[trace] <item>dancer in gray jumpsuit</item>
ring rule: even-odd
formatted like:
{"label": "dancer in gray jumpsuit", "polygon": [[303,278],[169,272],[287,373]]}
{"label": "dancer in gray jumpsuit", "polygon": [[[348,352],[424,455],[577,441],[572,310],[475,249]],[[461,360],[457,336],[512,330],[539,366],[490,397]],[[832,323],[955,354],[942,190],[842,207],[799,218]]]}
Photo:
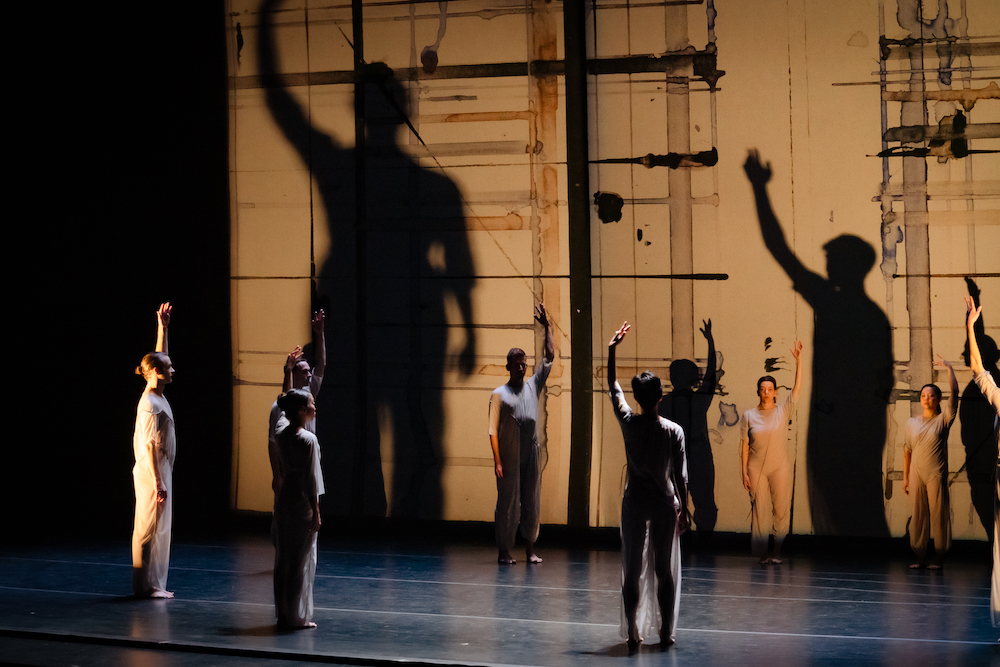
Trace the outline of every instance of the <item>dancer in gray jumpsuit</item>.
{"label": "dancer in gray jumpsuit", "polygon": [[508,353],[506,367],[510,374],[510,380],[492,392],[489,409],[489,437],[494,459],[498,498],[495,513],[495,526],[498,551],[498,563],[508,565],[516,562],[511,555],[519,525],[526,544],[526,557],[529,563],[538,563],[543,560],[533,551],[539,530],[541,472],[537,432],[538,400],[550,371],[555,352],[549,323],[544,306],[539,304],[535,319],[544,326],[544,356],[535,367],[534,374],[525,381],[526,355],[520,348],[512,348]]}
{"label": "dancer in gray jumpsuit", "polygon": [[624,611],[623,633],[631,650],[654,633],[658,633],[662,647],[673,645],[680,600],[680,536],[690,525],[684,433],[679,425],[657,415],[657,406],[662,397],[661,381],[648,370],[632,379],[633,394],[639,405],[639,414],[632,412],[616,379],[615,350],[630,328],[626,321],[609,343],[608,378],[611,402],[623,433],[627,462],[627,482],[622,505],[621,531],[622,551],[622,588]]}

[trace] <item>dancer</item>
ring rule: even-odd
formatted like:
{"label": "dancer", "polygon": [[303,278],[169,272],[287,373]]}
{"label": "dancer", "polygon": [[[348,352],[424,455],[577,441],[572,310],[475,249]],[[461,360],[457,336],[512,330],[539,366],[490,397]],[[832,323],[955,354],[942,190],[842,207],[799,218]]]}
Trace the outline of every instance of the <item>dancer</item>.
{"label": "dancer", "polygon": [[[314,312],[312,318],[312,328],[315,339],[315,366],[311,368],[303,353],[301,346],[296,346],[288,356],[285,363],[282,392],[286,393],[292,389],[308,388],[313,397],[317,397],[323,382],[326,363],[325,312],[321,309]],[[277,431],[288,425],[276,400],[271,409],[269,419],[268,450],[272,473],[272,489],[277,497],[281,484],[281,479],[278,466]],[[316,434],[315,416],[304,425],[306,429]]]}
{"label": "dancer", "polygon": [[698,366],[689,359],[675,359],[670,365],[669,372],[672,389],[659,404],[658,411],[661,416],[678,424],[684,430],[690,494],[694,507],[694,522],[699,536],[709,536],[714,530],[718,512],[714,497],[715,481],[715,472],[712,448],[708,432],[707,415],[713,401],[718,381],[716,350],[710,320],[704,321],[701,331],[708,343],[707,367],[703,378],[699,378]]}
{"label": "dancer", "polygon": [[320,460],[320,449],[317,437],[304,426],[315,417],[315,401],[310,392],[304,389],[294,389],[279,397],[278,402],[288,423],[278,434],[278,466],[282,482],[274,506],[276,549],[274,572],[274,592],[277,624],[280,629],[316,628],[316,624],[312,622],[313,608],[313,586],[317,559],[316,540],[321,523],[319,496],[325,493]]}
{"label": "dancer", "polygon": [[[974,374],[974,378],[983,395],[998,413],[994,423],[994,447],[996,447],[1000,433],[1000,390],[991,374],[986,371],[980,350],[977,343],[974,326],[981,314],[982,306],[976,307],[971,296],[965,298],[967,310],[967,331],[970,353],[970,367]],[[991,591],[991,619],[994,627],[1000,627],[1000,454],[998,454],[996,474],[995,478],[993,560]]]}
{"label": "dancer", "polygon": [[[793,409],[799,398],[802,372],[800,362],[802,343],[796,339],[790,351],[796,363],[794,384],[788,397],[780,406],[776,404],[777,382],[772,376],[763,376],[757,381],[758,406],[744,412],[740,420],[742,475],[744,488],[749,492],[751,503],[751,538],[752,556],[760,557],[759,564],[781,564],[780,549],[789,530],[791,502],[791,470],[787,453],[787,432]],[[771,534],[774,539],[773,552],[769,550],[769,539],[764,527],[765,520],[760,500],[769,493],[772,505]]]}
{"label": "dancer", "polygon": [[541,472],[537,428],[538,400],[550,372],[555,353],[550,326],[544,305],[539,304],[535,318],[544,328],[544,356],[537,364],[531,377],[525,380],[526,353],[518,347],[508,351],[506,368],[510,375],[509,381],[492,392],[489,409],[489,437],[494,459],[498,498],[495,513],[495,526],[499,564],[508,565],[517,563],[510,552],[514,545],[518,526],[526,542],[526,558],[529,563],[539,563],[543,560],[533,551],[539,530]]}
{"label": "dancer", "polygon": [[[951,394],[948,402],[942,405],[942,391],[934,384],[924,385],[920,392],[921,415],[908,420],[905,427],[904,446],[904,492],[911,497],[911,517],[909,526],[910,544],[918,559],[910,568],[942,569],[945,554],[950,546],[951,537],[949,495],[947,475],[948,467],[947,443],[950,429],[957,413],[959,388],[952,364],[939,356],[935,365],[948,367]],[[934,558],[928,562],[927,555],[929,539],[933,539],[935,547]]]}
{"label": "dancer", "polygon": [[658,415],[657,406],[663,396],[660,379],[648,370],[632,379],[633,394],[639,405],[639,414],[633,413],[616,378],[615,350],[631,327],[626,321],[609,342],[608,359],[609,396],[624,437],[627,462],[627,481],[622,506],[621,531],[622,555],[623,634],[631,650],[653,633],[658,633],[662,646],[674,644],[680,597],[680,536],[690,525],[684,433],[680,426]]}
{"label": "dancer", "polygon": [[145,355],[135,372],[146,380],[146,388],[138,402],[133,441],[134,461],[133,474],[136,502],[132,540],[133,590],[136,597],[155,598],[171,598],[175,595],[166,589],[170,550],[172,513],[172,471],[176,448],[174,422],[171,408],[163,393],[165,387],[172,382],[174,371],[168,352],[168,331],[172,310],[170,302],[161,304],[157,312],[157,339],[155,351]]}

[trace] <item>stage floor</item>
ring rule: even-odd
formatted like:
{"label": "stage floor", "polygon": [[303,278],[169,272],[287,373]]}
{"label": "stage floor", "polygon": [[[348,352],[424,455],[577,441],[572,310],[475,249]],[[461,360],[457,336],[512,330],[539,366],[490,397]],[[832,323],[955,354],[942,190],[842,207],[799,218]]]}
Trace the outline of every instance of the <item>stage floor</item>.
{"label": "stage floor", "polygon": [[137,600],[130,598],[131,567],[127,540],[57,546],[0,548],[0,661],[33,665],[142,666],[339,664],[584,665],[896,665],[999,665],[998,631],[991,627],[989,613],[990,563],[978,557],[952,557],[944,572],[910,571],[902,557],[861,554],[850,562],[829,556],[792,554],[782,566],[762,567],[745,555],[724,552],[685,554],[677,646],[661,652],[658,645],[644,645],[630,657],[620,636],[620,560],[617,551],[541,547],[542,565],[497,566],[495,549],[484,543],[449,543],[443,546],[371,540],[346,543],[325,535],[321,540],[315,591],[315,631],[276,632],[272,600],[272,547],[266,535],[212,541],[177,541],[173,546],[168,587],[177,594],[174,600]]}

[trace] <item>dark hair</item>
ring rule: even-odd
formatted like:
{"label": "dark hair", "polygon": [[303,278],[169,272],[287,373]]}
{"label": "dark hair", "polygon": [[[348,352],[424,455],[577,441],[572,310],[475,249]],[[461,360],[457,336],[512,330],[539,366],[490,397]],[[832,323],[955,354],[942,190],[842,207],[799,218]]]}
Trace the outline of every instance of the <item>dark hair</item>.
{"label": "dark hair", "polygon": [[699,368],[694,362],[688,359],[676,359],[669,365],[669,377],[674,390],[688,390],[695,386],[700,380]]}
{"label": "dark hair", "polygon": [[923,389],[928,387],[932,389],[936,397],[940,401],[943,395],[941,389],[937,385],[932,383],[928,383],[921,387],[921,394]]}
{"label": "dark hair", "polygon": [[759,395],[761,384],[765,381],[770,381],[777,391],[778,385],[774,377],[769,375],[765,375],[760,378],[757,382],[757,392]]}
{"label": "dark hair", "polygon": [[517,356],[522,356],[528,359],[526,353],[520,348],[515,347],[511,348],[507,355],[507,362],[508,366]]}
{"label": "dark hair", "polygon": [[284,412],[290,423],[294,424],[298,424],[298,414],[301,409],[307,407],[311,393],[305,389],[293,389],[277,397],[277,403],[280,409]]}
{"label": "dark hair", "polygon": [[632,380],[632,389],[636,400],[643,409],[648,410],[652,410],[663,396],[661,380],[655,374],[647,370],[635,376]]}
{"label": "dark hair", "polygon": [[139,366],[135,367],[135,374],[146,377],[148,373],[154,370],[160,371],[164,371],[170,362],[169,356],[163,352],[149,352],[142,359]]}

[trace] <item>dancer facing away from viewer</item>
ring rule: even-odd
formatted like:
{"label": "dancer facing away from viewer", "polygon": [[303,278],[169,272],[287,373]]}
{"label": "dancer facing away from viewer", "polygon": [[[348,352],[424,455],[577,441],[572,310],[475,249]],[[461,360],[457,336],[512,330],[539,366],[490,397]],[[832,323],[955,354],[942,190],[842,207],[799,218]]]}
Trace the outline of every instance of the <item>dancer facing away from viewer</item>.
{"label": "dancer facing away from viewer", "polygon": [[146,387],[138,402],[133,441],[134,460],[133,475],[136,502],[132,540],[133,588],[135,596],[147,598],[171,598],[175,595],[166,589],[170,550],[172,513],[172,471],[176,449],[174,421],[171,408],[163,394],[165,386],[172,382],[174,371],[168,352],[167,334],[173,307],[168,303],[162,303],[157,312],[157,339],[155,351],[145,355],[135,372],[146,380]]}
{"label": "dancer facing away from viewer", "polygon": [[282,482],[274,504],[275,557],[274,574],[274,594],[278,628],[291,630],[317,627],[312,621],[313,611],[313,587],[317,558],[317,534],[321,524],[319,496],[325,493],[320,460],[319,439],[304,426],[315,417],[315,401],[308,389],[292,389],[278,398],[278,402],[288,424],[278,427],[278,465]]}
{"label": "dancer facing away from viewer", "polygon": [[[970,367],[974,374],[974,379],[983,395],[998,413],[994,423],[994,446],[996,446],[1000,432],[1000,392],[995,379],[985,368],[981,352],[977,343],[974,327],[982,312],[982,306],[976,307],[971,296],[965,298],[967,310],[967,333],[970,351]],[[1000,627],[1000,452],[998,452],[996,475],[995,479],[993,561],[991,584],[991,620],[994,627]]]}
{"label": "dancer facing away from viewer", "polygon": [[508,565],[516,563],[510,552],[514,545],[518,526],[526,543],[526,558],[529,563],[539,563],[543,560],[533,551],[539,530],[541,470],[537,428],[538,400],[551,369],[555,354],[550,324],[543,304],[539,304],[534,318],[544,327],[544,355],[537,363],[532,376],[525,380],[527,361],[525,352],[519,348],[513,348],[508,352],[506,368],[510,375],[509,381],[492,392],[489,409],[489,438],[494,460],[498,497],[495,512],[495,527],[499,564]]}
{"label": "dancer facing away from viewer", "polygon": [[[310,367],[309,363],[303,356],[302,346],[296,346],[288,356],[285,363],[282,393],[286,393],[292,389],[306,388],[316,398],[322,386],[326,363],[325,312],[321,308],[313,313],[311,323],[314,336],[315,358],[315,367]],[[271,407],[269,419],[268,450],[272,473],[272,489],[277,497],[282,481],[278,469],[277,431],[288,425],[277,401]],[[315,435],[316,431],[315,416],[303,426]]]}
{"label": "dancer facing away from viewer", "polygon": [[[791,468],[787,452],[787,433],[792,413],[800,395],[802,373],[801,362],[802,343],[796,339],[790,351],[796,363],[794,384],[783,404],[777,405],[777,381],[768,374],[757,381],[758,406],[744,412],[740,420],[742,485],[750,494],[751,508],[751,541],[752,555],[759,558],[759,564],[782,564],[780,550],[784,539],[789,532],[791,503]],[[765,530],[765,519],[760,500],[770,495],[772,510],[770,535],[774,542],[773,551],[769,551],[769,534]]]}
{"label": "dancer facing away from viewer", "polygon": [[627,460],[627,478],[621,516],[623,624],[622,631],[631,651],[654,632],[659,634],[661,646],[674,645],[680,598],[680,535],[690,526],[684,432],[679,425],[657,414],[657,407],[662,397],[661,379],[648,370],[632,378],[633,394],[639,406],[639,413],[633,413],[616,378],[615,349],[631,328],[626,321],[610,341],[608,351],[608,378],[611,403],[622,430]]}
{"label": "dancer facing away from viewer", "polygon": [[[949,373],[950,395],[947,403],[942,403],[942,391],[934,384],[925,384],[920,391],[921,415],[909,419],[905,425],[904,444],[904,492],[910,496],[911,514],[909,528],[910,544],[918,559],[910,568],[942,569],[944,556],[950,547],[951,539],[947,440],[956,416],[959,392],[958,382],[951,364],[939,355],[935,365],[947,367]],[[929,539],[934,541],[934,557],[928,560]]]}

